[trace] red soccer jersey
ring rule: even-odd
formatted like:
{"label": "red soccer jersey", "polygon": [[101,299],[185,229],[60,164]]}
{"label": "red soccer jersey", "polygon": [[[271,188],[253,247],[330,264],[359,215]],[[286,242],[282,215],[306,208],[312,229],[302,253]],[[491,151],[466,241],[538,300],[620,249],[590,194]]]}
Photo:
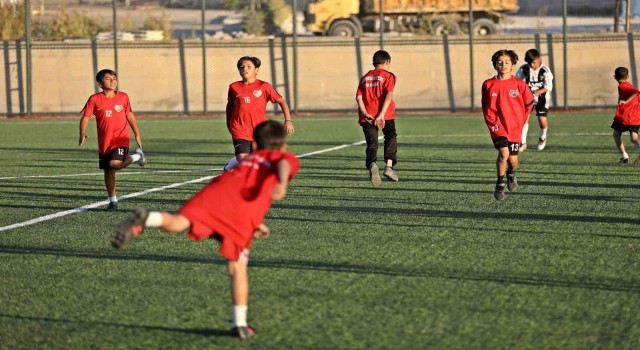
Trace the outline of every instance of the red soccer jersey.
{"label": "red soccer jersey", "polygon": [[[640,111],[638,107],[639,99],[637,97],[624,104],[619,104],[616,109],[615,114],[614,121],[624,125],[634,125],[632,126],[640,125]],[[634,87],[631,83],[627,81],[619,82],[618,91],[619,101],[625,101],[631,97],[632,95],[640,93],[640,91]]]}
{"label": "red soccer jersey", "polygon": [[532,108],[533,96],[525,82],[515,77],[509,79],[503,80],[494,77],[484,81],[482,88],[482,105],[485,122],[490,132],[492,140],[498,137],[505,136],[511,142],[521,143],[522,128]]}
{"label": "red soccer jersey", "polygon": [[258,150],[247,155],[233,170],[222,174],[213,180],[184,204],[178,213],[188,218],[192,225],[188,237],[193,240],[201,240],[209,237],[215,233],[220,234],[224,240],[230,240],[239,246],[245,246],[252,239],[254,231],[263,221],[272,201],[271,195],[274,186],[279,183],[277,176],[277,166],[280,161],[286,160],[291,165],[291,180],[297,173],[300,166],[299,161],[294,154],[273,150]]}
{"label": "red soccer jersey", "polygon": [[[368,114],[374,117],[378,115],[388,93],[394,91],[396,81],[396,77],[394,74],[383,69],[375,69],[370,71],[361,78],[356,94],[356,96],[361,95]],[[393,120],[395,117],[395,101],[392,100],[385,114],[384,119],[387,120]],[[358,123],[361,124],[366,121],[360,110]]]}
{"label": "red soccer jersey", "polygon": [[266,120],[266,115],[267,102],[275,103],[282,98],[270,84],[261,80],[257,80],[251,84],[245,85],[242,81],[234,82],[229,86],[228,95],[228,101],[233,104],[233,109],[229,125],[230,131],[233,139],[241,139],[253,141],[253,132],[255,127],[262,122]]}
{"label": "red soccer jersey", "polygon": [[108,98],[102,93],[97,93],[89,97],[87,102],[81,112],[83,116],[89,117],[95,114],[97,129],[99,154],[108,154],[111,149],[119,147],[129,147],[130,140],[129,125],[126,116],[132,111],[128,95],[126,93],[118,91],[112,98]]}

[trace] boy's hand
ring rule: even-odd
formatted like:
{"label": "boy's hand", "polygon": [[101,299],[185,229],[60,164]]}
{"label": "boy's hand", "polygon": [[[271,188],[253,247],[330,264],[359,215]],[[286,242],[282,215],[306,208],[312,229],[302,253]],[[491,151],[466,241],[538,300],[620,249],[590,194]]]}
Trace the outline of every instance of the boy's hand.
{"label": "boy's hand", "polygon": [[291,120],[286,120],[284,123],[285,129],[287,133],[287,135],[292,135],[294,132],[294,128]]}
{"label": "boy's hand", "polygon": [[264,239],[268,238],[271,233],[270,229],[263,223],[262,223],[255,229],[254,234],[254,238]]}
{"label": "boy's hand", "polygon": [[81,133],[79,137],[79,146],[83,146],[82,145],[84,142],[87,137],[88,139],[88,135],[85,133]]}
{"label": "boy's hand", "polygon": [[275,200],[281,200],[285,198],[286,192],[287,187],[286,184],[281,183],[277,184],[273,187],[272,195],[272,199]]}
{"label": "boy's hand", "polygon": [[375,119],[374,124],[380,131],[384,129],[385,123],[384,116],[380,116]]}

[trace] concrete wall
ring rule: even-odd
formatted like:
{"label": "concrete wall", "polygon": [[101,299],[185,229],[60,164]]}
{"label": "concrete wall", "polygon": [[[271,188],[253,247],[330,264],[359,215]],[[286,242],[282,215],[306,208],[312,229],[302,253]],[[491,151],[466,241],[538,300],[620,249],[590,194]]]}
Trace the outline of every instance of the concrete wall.
{"label": "concrete wall", "polygon": [[[474,40],[474,73],[470,74],[468,39],[462,37],[449,39],[450,87],[448,83],[443,39],[434,38],[397,38],[386,41],[384,47],[392,56],[392,71],[399,77],[395,95],[398,108],[406,110],[440,110],[480,108],[481,82],[495,74],[489,59],[496,50],[504,48],[514,49],[522,57],[527,49],[534,47],[534,36],[499,36]],[[551,66],[555,77],[556,99],[560,107],[564,107],[564,88],[567,83],[567,107],[611,108],[617,101],[616,83],[611,76],[616,66],[632,66],[626,34],[572,35],[567,45],[568,82],[564,81],[562,36],[554,36],[550,51],[545,37],[541,38],[542,61]],[[316,38],[300,38],[298,53],[298,111],[354,110],[354,98],[359,76],[356,48],[354,39]],[[134,112],[182,114],[185,110],[178,44],[158,45],[121,45],[118,56],[120,89],[130,95]],[[91,45],[36,45],[32,55],[33,64],[32,111],[36,114],[78,114],[95,87]],[[270,52],[267,39],[227,43],[211,42],[207,48],[207,111],[220,113],[224,112],[228,84],[240,79],[235,66],[238,58],[245,55],[258,56],[264,61],[259,73],[260,79],[272,82]],[[185,64],[188,112],[200,114],[203,110],[202,50],[197,42],[187,44],[185,50]],[[378,47],[377,38],[361,39],[361,59],[359,63],[363,73],[372,68],[371,57]],[[280,42],[278,38],[275,47],[277,90],[286,97]],[[113,68],[113,47],[98,47],[98,69]],[[0,68],[0,114],[7,114],[6,72]],[[290,90],[293,94],[293,49],[288,45],[287,54]],[[17,78],[15,65],[10,65],[10,80],[15,89]],[[12,112],[18,113],[17,92],[12,91]],[[640,50],[635,49],[634,61],[640,61]],[[10,61],[16,60],[12,51]],[[4,55],[0,55],[0,62],[4,62]],[[639,46],[637,37],[633,45]]]}

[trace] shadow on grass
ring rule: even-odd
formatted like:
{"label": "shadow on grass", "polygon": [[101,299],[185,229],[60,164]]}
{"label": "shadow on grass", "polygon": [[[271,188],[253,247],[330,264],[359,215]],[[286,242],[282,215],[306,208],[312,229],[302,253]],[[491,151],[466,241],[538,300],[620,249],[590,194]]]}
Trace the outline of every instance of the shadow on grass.
{"label": "shadow on grass", "polygon": [[[431,270],[423,269],[413,269],[401,266],[389,267],[359,265],[355,264],[337,264],[326,262],[292,260],[266,261],[252,260],[249,266],[257,268],[293,269],[315,271],[326,271],[340,273],[389,276],[416,277],[421,278],[437,278],[453,280],[514,284],[534,286],[576,288],[594,290],[602,290],[640,293],[640,285],[625,281],[600,282],[557,280],[550,279],[545,276],[517,276],[480,274],[454,270],[450,271],[442,271],[442,267],[435,267]],[[224,259],[202,258],[183,256],[172,256],[149,254],[142,255],[77,251],[43,247],[24,247],[0,245],[0,253],[4,254],[35,255],[47,255],[64,257],[132,261],[149,261],[197,264],[210,264],[227,266]]]}
{"label": "shadow on grass", "polygon": [[232,335],[229,330],[201,328],[180,328],[161,326],[148,326],[136,324],[128,324],[112,322],[92,321],[71,320],[32,316],[14,315],[0,313],[0,318],[5,318],[30,321],[67,324],[75,324],[113,327],[124,328],[128,330],[136,329],[140,330],[161,331],[175,332],[206,336],[224,336],[231,337]]}

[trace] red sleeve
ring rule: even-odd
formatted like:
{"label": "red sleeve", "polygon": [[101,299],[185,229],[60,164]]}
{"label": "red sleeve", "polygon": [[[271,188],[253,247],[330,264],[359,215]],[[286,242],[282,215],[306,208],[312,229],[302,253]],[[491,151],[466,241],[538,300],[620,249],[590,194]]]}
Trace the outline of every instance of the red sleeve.
{"label": "red sleeve", "polygon": [[526,119],[533,108],[533,95],[529,87],[524,83],[523,84],[522,93],[524,105],[525,105],[525,111],[524,120],[527,120]]}
{"label": "red sleeve", "polygon": [[393,92],[395,87],[396,80],[396,76],[394,74],[390,73],[388,79],[386,79],[385,84],[385,90],[389,92]]}
{"label": "red sleeve", "polygon": [[285,160],[289,163],[290,167],[291,168],[289,181],[293,180],[297,174],[300,168],[300,164],[299,160],[295,154],[291,153],[284,153],[282,159],[280,160]]}
{"label": "red sleeve", "polygon": [[125,112],[125,115],[127,115],[132,112],[131,104],[128,95],[125,95],[125,104],[124,108]]}
{"label": "red sleeve", "polygon": [[273,87],[270,83],[265,83],[266,87],[265,88],[267,94],[266,99],[272,103],[279,101],[282,97]]}
{"label": "red sleeve", "polygon": [[95,102],[94,101],[93,96],[91,96],[86,103],[81,112],[82,115],[86,117],[90,117],[94,115]]}

